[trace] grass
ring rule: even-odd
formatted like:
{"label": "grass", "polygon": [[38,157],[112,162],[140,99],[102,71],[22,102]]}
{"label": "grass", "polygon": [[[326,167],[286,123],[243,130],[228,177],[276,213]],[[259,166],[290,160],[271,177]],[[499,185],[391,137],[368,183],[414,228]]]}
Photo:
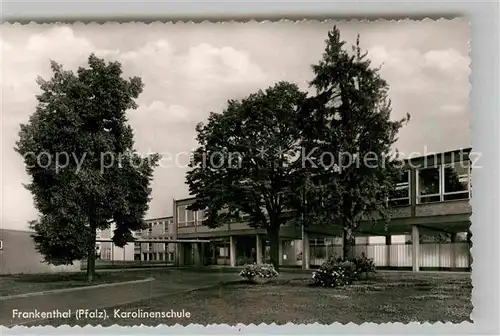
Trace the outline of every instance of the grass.
{"label": "grass", "polygon": [[86,273],[81,273],[35,274],[24,274],[18,275],[0,276],[0,296],[4,296],[29,293],[66,288],[71,288],[102,284],[137,280],[147,278],[147,276],[134,272],[119,272],[97,273],[94,282],[88,283]]}
{"label": "grass", "polygon": [[140,309],[145,312],[180,311],[190,312],[191,318],[174,319],[156,318],[149,319],[113,318],[113,309],[107,309],[109,317],[107,320],[51,321],[50,325],[67,324],[74,325],[101,324],[106,326],[115,324],[126,325],[191,324],[248,324],[273,323],[282,324],[290,322],[298,324],[316,323],[329,324],[336,322],[345,323],[353,322],[359,324],[365,322],[383,323],[390,322],[447,322],[458,323],[470,320],[472,305],[470,301],[472,287],[469,273],[421,273],[417,274],[393,272],[377,273],[374,278],[358,282],[350,286],[341,288],[317,288],[308,286],[309,280],[305,279],[299,280],[279,281],[262,285],[255,285],[244,283],[235,283],[189,293],[169,295],[118,307],[122,311],[136,311]]}

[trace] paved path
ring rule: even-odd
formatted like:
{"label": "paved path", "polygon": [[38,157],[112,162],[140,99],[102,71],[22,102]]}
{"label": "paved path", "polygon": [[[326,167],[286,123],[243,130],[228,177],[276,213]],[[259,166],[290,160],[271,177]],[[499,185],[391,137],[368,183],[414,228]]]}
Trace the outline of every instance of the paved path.
{"label": "paved path", "polygon": [[[156,297],[188,291],[216,285],[221,282],[228,282],[241,280],[237,272],[232,272],[212,270],[208,271],[165,269],[160,270],[143,270],[144,277],[154,277],[153,281],[123,285],[96,288],[35,296],[16,298],[5,300],[0,300],[0,325],[6,326],[21,325],[37,325],[36,322],[44,320],[43,316],[14,316],[13,313],[16,308],[18,312],[51,312],[55,310],[66,313],[70,310],[73,315],[79,309],[93,311],[98,308],[107,308],[143,300],[152,300]],[[305,276],[297,273],[280,273],[280,279],[290,279]]]}

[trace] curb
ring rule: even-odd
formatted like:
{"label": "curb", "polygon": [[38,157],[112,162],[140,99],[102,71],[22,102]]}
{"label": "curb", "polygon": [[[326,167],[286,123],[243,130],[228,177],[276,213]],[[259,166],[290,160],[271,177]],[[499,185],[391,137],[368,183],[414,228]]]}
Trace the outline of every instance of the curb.
{"label": "curb", "polygon": [[5,296],[1,296],[0,301],[3,301],[13,299],[23,298],[35,296],[38,296],[54,294],[77,291],[88,290],[99,288],[108,287],[112,287],[121,285],[125,285],[139,283],[149,282],[154,280],[154,277],[144,279],[121,282],[102,284],[96,285],[84,286],[69,288],[57,289],[38,292],[27,293]]}

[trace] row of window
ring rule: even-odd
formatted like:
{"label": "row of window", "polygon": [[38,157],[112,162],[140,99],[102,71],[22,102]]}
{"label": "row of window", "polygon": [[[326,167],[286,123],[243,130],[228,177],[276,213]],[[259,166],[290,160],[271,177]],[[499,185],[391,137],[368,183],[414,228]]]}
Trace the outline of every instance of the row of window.
{"label": "row of window", "polygon": [[[470,198],[471,191],[470,168],[469,162],[454,162],[456,163],[418,169],[416,177],[416,188],[417,204],[453,200],[466,199]],[[402,176],[395,189],[389,199],[389,204],[393,206],[407,206],[411,204],[410,171],[406,171]],[[204,217],[204,211],[192,211],[187,209],[187,205],[177,207],[177,215],[178,227],[200,225],[202,225]]]}
{"label": "row of window", "polygon": [[179,227],[184,226],[202,225],[203,220],[205,217],[204,211],[203,210],[197,211],[188,210],[186,206],[178,206],[177,209],[177,222]]}
{"label": "row of window", "polygon": [[148,228],[140,231],[140,234],[144,233],[148,232],[147,233],[151,234],[153,231],[153,227],[160,226],[162,226],[162,232],[167,233],[169,225],[173,223],[173,219],[168,219],[168,220],[148,222]]}
{"label": "row of window", "polygon": [[[153,250],[153,244],[156,244],[157,246],[163,244],[164,249],[167,249],[168,247],[168,243],[153,243],[149,242],[151,243],[147,243],[147,248],[144,250],[151,251]],[[146,243],[135,242],[134,245],[134,249],[141,249],[141,245]]]}
{"label": "row of window", "polygon": [[[446,201],[450,200],[469,199],[471,195],[471,181],[470,176],[471,170],[469,162],[456,162],[451,164],[423,168],[416,170],[416,198],[417,204]],[[408,205],[411,203],[410,186],[410,173],[408,170],[402,177],[395,190],[389,199],[389,203],[394,206]]]}

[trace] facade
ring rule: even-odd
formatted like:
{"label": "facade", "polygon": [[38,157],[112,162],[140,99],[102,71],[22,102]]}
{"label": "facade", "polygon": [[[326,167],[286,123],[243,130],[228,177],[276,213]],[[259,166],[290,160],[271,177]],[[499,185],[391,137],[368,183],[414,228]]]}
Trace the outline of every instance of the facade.
{"label": "facade", "polygon": [[[392,216],[388,229],[382,220],[364,220],[356,233],[357,241],[356,251],[375,259],[375,263],[380,266],[399,268],[410,268],[416,271],[425,267],[442,269],[471,268],[470,245],[470,223],[471,207],[469,201],[472,193],[471,184],[471,168],[470,148],[413,158],[406,160],[406,171],[389,201],[392,211]],[[173,200],[173,225],[171,235],[174,239],[201,239],[210,240],[210,244],[177,244],[176,262],[180,265],[193,265],[198,264],[235,266],[254,261],[259,262],[268,260],[269,249],[265,230],[251,228],[245,220],[229,222],[218,228],[212,229],[203,225],[203,211],[192,212],[186,208],[194,199]],[[310,226],[305,229],[300,225],[287,225],[281,227],[280,264],[308,268],[319,263],[331,254],[341,254],[342,226],[328,228]],[[449,243],[429,244],[421,242],[423,235],[429,236],[443,234],[450,238]],[[463,242],[456,242],[460,234],[466,237]]]}
{"label": "facade", "polygon": [[0,229],[0,274],[25,274],[29,273],[33,274],[42,273],[80,272],[80,262],[76,261],[73,265],[63,266],[54,266],[43,262],[43,256],[36,251],[33,239],[31,237],[31,232],[27,231],[10,230],[6,229]]}
{"label": "facade", "polygon": [[[148,228],[138,231],[132,233],[136,241],[126,245],[122,248],[116,246],[111,242],[105,240],[111,240],[114,227],[113,224],[110,229],[98,231],[96,247],[101,260],[124,261],[158,261],[173,262],[175,247],[171,244],[165,243],[164,240],[172,239],[171,234],[173,231],[173,217],[163,217],[165,218],[150,219],[146,221]],[[155,242],[157,240],[162,242]]]}

